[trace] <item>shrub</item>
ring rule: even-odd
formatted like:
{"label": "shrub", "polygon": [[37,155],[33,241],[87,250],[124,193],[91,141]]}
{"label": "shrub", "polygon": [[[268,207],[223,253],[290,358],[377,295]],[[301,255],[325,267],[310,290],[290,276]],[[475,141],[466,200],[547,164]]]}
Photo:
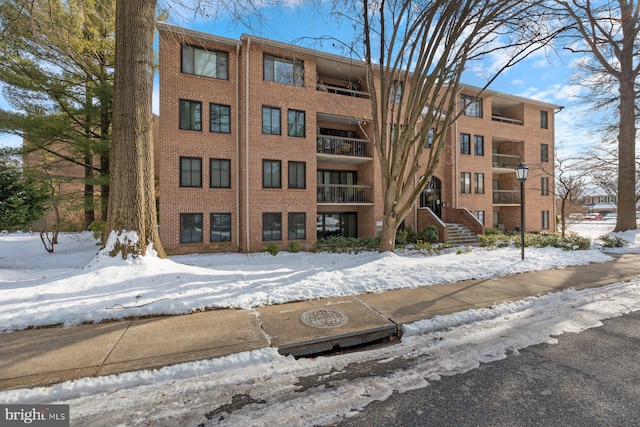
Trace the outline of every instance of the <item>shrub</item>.
{"label": "shrub", "polygon": [[378,251],[380,244],[379,238],[356,238],[335,236],[327,238],[319,239],[318,240],[315,247],[316,251],[321,251],[336,253],[358,253],[362,251]]}
{"label": "shrub", "polygon": [[410,226],[405,227],[405,228],[397,230],[396,235],[396,247],[403,247],[409,244],[415,243],[417,239],[417,235]]}
{"label": "shrub", "polygon": [[287,251],[291,253],[299,253],[300,251],[300,247],[299,243],[295,242],[290,242],[287,247]]}
{"label": "shrub", "polygon": [[106,230],[106,222],[102,221],[93,221],[89,226],[89,230],[92,231],[93,235],[96,240],[102,240],[102,238]]}
{"label": "shrub", "polygon": [[417,236],[417,240],[420,240],[424,242],[434,243],[438,243],[438,237],[439,235],[437,227],[433,226],[434,225],[429,225],[418,232]]}
{"label": "shrub", "polygon": [[[592,242],[587,238],[578,236],[577,234],[571,234],[563,238],[557,233],[539,233],[529,233],[525,234],[525,239],[524,243],[525,247],[534,247],[541,248],[549,246],[561,248],[565,250],[586,250],[590,248]],[[491,234],[479,236],[481,247],[506,247],[512,245],[519,247],[521,246],[521,239],[519,234]]]}
{"label": "shrub", "polygon": [[625,246],[628,242],[628,241],[618,236],[603,235],[598,238],[602,243],[602,248],[619,248]]}
{"label": "shrub", "polygon": [[276,256],[280,251],[279,247],[275,244],[274,243],[270,243],[265,246],[265,247],[262,251],[262,252],[272,254],[270,255]]}

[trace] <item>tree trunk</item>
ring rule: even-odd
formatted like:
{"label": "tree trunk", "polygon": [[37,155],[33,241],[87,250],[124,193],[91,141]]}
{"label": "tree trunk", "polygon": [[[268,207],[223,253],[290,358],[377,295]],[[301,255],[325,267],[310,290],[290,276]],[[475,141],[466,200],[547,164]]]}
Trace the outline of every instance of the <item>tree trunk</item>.
{"label": "tree trunk", "polygon": [[109,175],[109,157],[105,156],[101,156],[100,159],[101,166],[100,169],[100,174],[102,175],[101,186],[101,220],[106,222],[108,217],[109,190],[110,189],[109,182],[106,183],[102,180],[108,179]]}
{"label": "tree trunk", "polygon": [[154,198],[153,150],[152,141],[152,112],[154,19],[157,0],[116,0],[116,52],[113,105],[113,135],[110,166],[110,190],[107,227],[109,247],[105,248],[111,256],[120,255],[124,258],[146,254],[147,245],[152,244],[159,257],[166,257],[159,239]]}
{"label": "tree trunk", "polygon": [[[620,117],[618,141],[618,214],[614,232],[637,229],[635,213],[636,209],[635,203],[636,199],[636,144],[635,107],[635,91],[633,73],[625,72],[625,64],[622,64],[622,76],[620,80],[620,98],[619,105]],[[632,62],[629,69],[633,68]]]}
{"label": "tree trunk", "polygon": [[84,170],[85,174],[84,183],[83,202],[84,210],[84,220],[83,229],[88,230],[90,224],[94,222],[95,218],[93,198],[93,186],[91,183],[93,178],[92,163],[92,158],[88,154],[84,159]]}

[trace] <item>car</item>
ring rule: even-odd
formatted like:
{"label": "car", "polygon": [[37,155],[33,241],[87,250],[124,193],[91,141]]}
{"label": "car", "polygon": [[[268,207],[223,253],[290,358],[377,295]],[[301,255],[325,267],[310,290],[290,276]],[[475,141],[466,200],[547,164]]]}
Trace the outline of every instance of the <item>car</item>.
{"label": "car", "polygon": [[603,217],[603,215],[599,213],[589,213],[585,215],[584,219],[587,220],[591,221],[592,220],[601,220]]}
{"label": "car", "polygon": [[602,219],[604,221],[613,221],[613,222],[617,221],[617,213],[606,213]]}

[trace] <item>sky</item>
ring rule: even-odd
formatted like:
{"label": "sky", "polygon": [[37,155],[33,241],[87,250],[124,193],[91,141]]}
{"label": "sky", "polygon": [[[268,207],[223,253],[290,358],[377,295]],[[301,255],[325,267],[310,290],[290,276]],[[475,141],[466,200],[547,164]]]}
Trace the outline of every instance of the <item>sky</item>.
{"label": "sky", "polygon": [[[402,340],[394,345],[372,350],[298,360],[280,355],[272,347],[219,358],[109,376],[83,378],[50,386],[0,392],[0,403],[69,403],[73,422],[79,425],[286,425],[328,425],[365,407],[370,401],[387,399],[391,394],[424,387],[444,376],[465,372],[488,362],[519,354],[517,350],[541,343],[557,343],[561,334],[601,326],[601,321],[640,309],[640,279],[577,291],[572,289],[433,318],[403,325]],[[454,251],[431,257],[417,252],[342,254],[313,253],[247,254],[207,254],[174,256],[162,261],[151,253],[132,262],[98,255],[92,233],[62,233],[54,254],[46,253],[37,233],[13,233],[0,235],[0,333],[51,323],[73,325],[117,316],[116,306],[134,304],[147,307],[125,315],[170,314],[208,307],[249,307],[299,300],[421,286],[434,286],[448,282],[611,260],[595,241],[590,250],[566,252],[556,248],[528,249],[524,262],[517,247],[489,250],[478,248],[456,255]],[[354,364],[369,362],[384,364],[411,358],[411,368],[342,382],[331,388],[315,387],[303,389],[304,379],[338,375]],[[239,395],[247,395],[257,403],[209,421],[204,415]],[[611,231],[616,222],[588,221],[572,225],[572,231],[594,239]],[[627,240],[626,246],[611,251],[618,253],[640,253],[640,231],[614,234]]]}
{"label": "sky", "polygon": [[[556,147],[561,156],[571,156],[582,151],[588,146],[595,142],[587,127],[587,118],[576,96],[580,94],[582,89],[570,83],[569,78],[572,72],[571,62],[577,59],[562,51],[540,50],[523,62],[508,70],[491,85],[490,89],[509,94],[521,96],[563,106],[563,110],[556,114]],[[223,17],[194,18],[193,13],[170,11],[169,23],[207,33],[235,39],[244,33],[288,43],[292,43],[325,51],[341,54],[329,39],[319,43],[318,38],[330,36],[343,40],[350,40],[348,24],[337,25],[336,19],[310,2],[295,0],[284,1],[283,6],[267,8],[259,20],[255,19],[246,25],[237,22],[233,23]],[[485,72],[495,66],[498,57],[491,57],[482,64],[478,64],[467,71],[462,82],[476,86],[482,86],[486,83]],[[21,140],[17,137],[0,134],[0,146],[20,146]],[[159,113],[158,77],[156,76],[154,88],[153,109],[155,113]],[[6,101],[0,95],[0,108],[7,108]]]}

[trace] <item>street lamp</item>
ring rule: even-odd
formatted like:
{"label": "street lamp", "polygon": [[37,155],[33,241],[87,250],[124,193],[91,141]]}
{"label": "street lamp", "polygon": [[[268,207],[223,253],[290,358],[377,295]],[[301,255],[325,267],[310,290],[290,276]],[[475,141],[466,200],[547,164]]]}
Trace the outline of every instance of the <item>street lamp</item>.
{"label": "street lamp", "polygon": [[517,165],[515,170],[517,179],[520,183],[521,201],[521,260],[524,260],[524,234],[525,212],[524,183],[526,181],[528,174],[528,168],[525,163],[521,163]]}

